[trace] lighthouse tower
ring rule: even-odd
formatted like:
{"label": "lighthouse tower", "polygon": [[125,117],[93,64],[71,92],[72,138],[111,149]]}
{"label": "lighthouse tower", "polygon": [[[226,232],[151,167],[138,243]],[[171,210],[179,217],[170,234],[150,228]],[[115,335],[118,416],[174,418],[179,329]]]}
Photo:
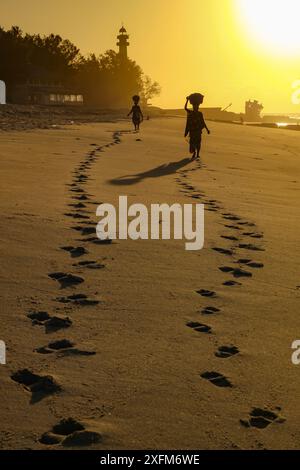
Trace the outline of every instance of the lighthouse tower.
{"label": "lighthouse tower", "polygon": [[128,45],[129,47],[129,41],[128,43],[129,36],[127,33],[127,32],[123,25],[122,27],[119,31],[119,35],[117,36],[118,40],[117,46],[119,47],[119,55],[122,61],[126,61],[128,57],[127,50]]}

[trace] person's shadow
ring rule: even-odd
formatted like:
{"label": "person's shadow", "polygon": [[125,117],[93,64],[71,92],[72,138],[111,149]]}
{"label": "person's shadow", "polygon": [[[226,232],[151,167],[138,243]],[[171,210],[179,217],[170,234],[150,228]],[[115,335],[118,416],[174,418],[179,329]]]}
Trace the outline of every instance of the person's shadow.
{"label": "person's shadow", "polygon": [[186,158],[175,162],[171,162],[167,164],[163,164],[157,167],[147,171],[141,173],[130,175],[126,175],[115,179],[109,180],[109,183],[113,185],[131,185],[136,184],[148,178],[155,178],[169,175],[175,173],[180,169],[191,163],[191,158]]}

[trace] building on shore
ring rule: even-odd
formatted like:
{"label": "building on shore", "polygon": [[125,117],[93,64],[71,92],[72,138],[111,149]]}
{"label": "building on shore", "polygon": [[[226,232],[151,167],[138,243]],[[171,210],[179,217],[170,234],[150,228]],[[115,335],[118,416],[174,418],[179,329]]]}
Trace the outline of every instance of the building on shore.
{"label": "building on shore", "polygon": [[263,105],[256,100],[247,100],[245,104],[245,115],[244,117],[245,121],[250,122],[259,122],[262,120],[261,115],[263,109],[264,109]]}
{"label": "building on shore", "polygon": [[126,62],[128,58],[128,47],[130,44],[128,40],[129,40],[129,36],[124,26],[122,26],[117,37],[118,40],[117,45],[119,48],[119,56],[122,62]]}
{"label": "building on shore", "polygon": [[15,85],[11,93],[11,103],[16,104],[39,105],[65,105],[76,106],[84,104],[84,96],[80,91],[66,87],[61,84],[53,83],[48,83],[37,81],[28,81],[28,82]]}
{"label": "building on shore", "polygon": [[4,81],[2,80],[0,80],[0,105],[6,104],[6,85]]}

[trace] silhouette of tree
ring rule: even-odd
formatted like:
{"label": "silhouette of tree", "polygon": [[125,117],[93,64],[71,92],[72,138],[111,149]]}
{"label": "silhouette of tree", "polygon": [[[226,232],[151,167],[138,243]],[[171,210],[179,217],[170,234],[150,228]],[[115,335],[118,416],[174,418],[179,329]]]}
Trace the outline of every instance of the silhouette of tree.
{"label": "silhouette of tree", "polygon": [[98,57],[93,54],[86,58],[82,58],[81,62],[78,68],[78,83],[82,83],[87,98],[89,102],[111,107],[112,106],[117,107],[128,106],[132,95],[141,92],[143,87],[142,80],[142,70],[135,62],[129,59],[125,62],[120,59],[119,54],[112,50],[109,50]]}
{"label": "silhouette of tree", "polygon": [[71,42],[58,35],[51,34],[47,36],[24,34],[18,26],[14,26],[6,31],[0,27],[0,79],[6,81],[8,100],[15,85],[29,81],[45,83],[59,83],[63,85],[76,87],[84,92],[85,100],[88,104],[110,107],[127,107],[133,94],[142,94],[145,102],[160,92],[160,88],[157,82],[152,82],[148,76],[144,76],[141,68],[132,60],[122,60],[117,52],[110,49],[98,57],[93,54],[84,57],[80,54],[80,50]]}
{"label": "silhouette of tree", "polygon": [[148,104],[148,101],[154,97],[160,95],[161,91],[161,87],[157,81],[152,81],[152,80],[148,75],[144,75],[142,78],[142,90],[143,88],[142,97],[145,104]]}

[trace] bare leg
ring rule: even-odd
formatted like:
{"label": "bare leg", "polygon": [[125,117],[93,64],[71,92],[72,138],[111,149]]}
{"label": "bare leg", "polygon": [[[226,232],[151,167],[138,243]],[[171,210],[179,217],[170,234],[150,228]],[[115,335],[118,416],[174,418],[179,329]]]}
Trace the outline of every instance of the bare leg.
{"label": "bare leg", "polygon": [[197,147],[197,159],[201,158],[200,157],[201,145],[201,141],[200,141]]}

